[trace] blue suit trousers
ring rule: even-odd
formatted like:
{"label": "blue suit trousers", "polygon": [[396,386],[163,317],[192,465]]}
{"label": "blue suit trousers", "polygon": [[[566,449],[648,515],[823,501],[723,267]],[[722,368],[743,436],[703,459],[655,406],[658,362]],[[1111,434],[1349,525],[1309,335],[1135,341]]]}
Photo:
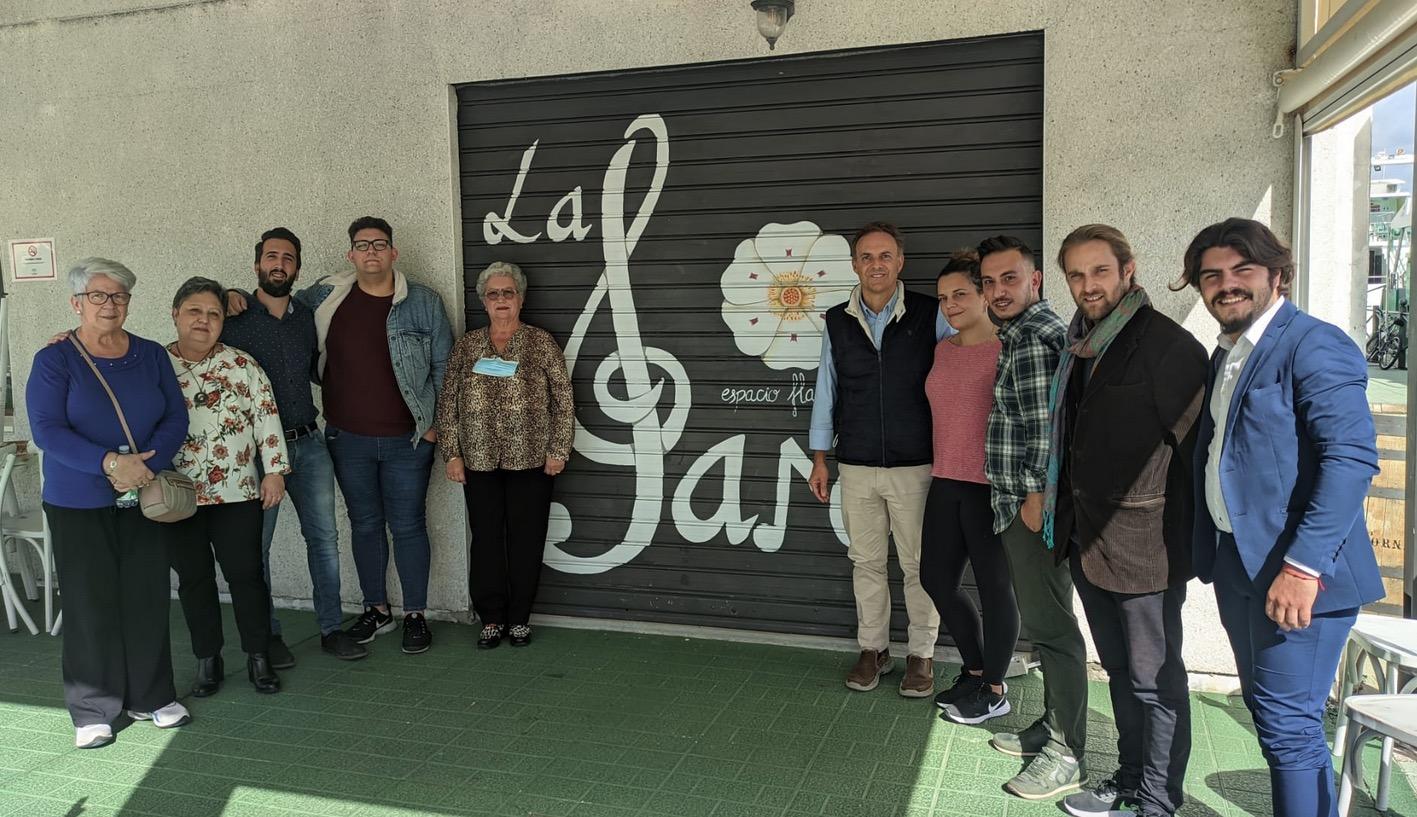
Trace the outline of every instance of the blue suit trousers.
{"label": "blue suit trousers", "polygon": [[1257,587],[1245,571],[1232,535],[1222,533],[1216,555],[1214,584],[1220,617],[1234,652],[1244,700],[1253,717],[1259,742],[1270,772],[1275,817],[1337,817],[1332,761],[1323,726],[1324,707],[1348,636],[1358,613],[1356,607],[1313,616],[1309,628],[1286,632],[1264,614],[1268,587]]}

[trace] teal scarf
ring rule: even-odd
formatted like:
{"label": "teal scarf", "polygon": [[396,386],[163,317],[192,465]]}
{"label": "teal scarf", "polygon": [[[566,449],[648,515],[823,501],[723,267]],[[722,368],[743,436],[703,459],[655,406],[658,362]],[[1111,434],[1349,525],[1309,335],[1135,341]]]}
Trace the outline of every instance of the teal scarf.
{"label": "teal scarf", "polygon": [[1062,350],[1058,366],[1050,383],[1049,396],[1049,415],[1051,424],[1043,514],[1043,539],[1050,550],[1054,548],[1054,531],[1064,432],[1070,422],[1064,398],[1076,363],[1080,358],[1091,362],[1102,355],[1110,344],[1140,308],[1150,304],[1148,295],[1141,286],[1134,284],[1112,311],[1097,324],[1089,329],[1081,309],[1077,311],[1069,327],[1067,344]]}

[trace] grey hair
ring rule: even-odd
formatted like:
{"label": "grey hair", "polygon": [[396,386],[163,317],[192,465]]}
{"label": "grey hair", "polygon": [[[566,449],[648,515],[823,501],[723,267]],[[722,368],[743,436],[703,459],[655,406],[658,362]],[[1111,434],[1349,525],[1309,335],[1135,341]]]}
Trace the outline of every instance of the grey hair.
{"label": "grey hair", "polygon": [[120,285],[124,291],[131,291],[137,283],[137,276],[123,264],[112,260],[96,257],[89,257],[80,260],[68,271],[67,276],[72,293],[76,296],[86,292],[93,278],[101,275],[108,277]]}
{"label": "grey hair", "polygon": [[519,295],[525,295],[527,286],[526,279],[520,267],[513,263],[501,261],[495,261],[482,270],[477,279],[475,289],[479,298],[484,297],[487,283],[492,277],[505,276],[512,278],[515,287]]}
{"label": "grey hair", "polygon": [[172,307],[175,310],[179,309],[182,303],[193,296],[203,293],[213,294],[225,310],[225,291],[219,282],[205,277],[194,276],[186,280],[178,289],[174,297]]}

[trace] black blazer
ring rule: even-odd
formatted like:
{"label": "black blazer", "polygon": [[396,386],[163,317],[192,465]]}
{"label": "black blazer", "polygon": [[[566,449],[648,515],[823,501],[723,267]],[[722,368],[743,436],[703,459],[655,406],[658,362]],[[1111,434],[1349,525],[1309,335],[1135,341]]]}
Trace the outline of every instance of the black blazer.
{"label": "black blazer", "polygon": [[1072,428],[1065,432],[1055,523],[1056,558],[1077,557],[1088,580],[1104,590],[1130,594],[1156,592],[1194,577],[1191,562],[1194,505],[1193,456],[1208,369],[1206,351],[1190,333],[1150,306],[1144,306],[1133,317],[1104,352],[1083,389],[1084,366],[1092,362],[1078,358],[1064,399],[1069,402]]}

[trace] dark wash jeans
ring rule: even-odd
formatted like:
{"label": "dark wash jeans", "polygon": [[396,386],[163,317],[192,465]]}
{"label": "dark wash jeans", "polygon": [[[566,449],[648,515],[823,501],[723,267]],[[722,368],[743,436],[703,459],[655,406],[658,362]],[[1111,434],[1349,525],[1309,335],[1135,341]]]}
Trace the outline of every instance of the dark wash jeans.
{"label": "dark wash jeans", "polygon": [[[313,605],[322,636],[339,628],[342,619],[340,570],[335,512],[335,482],[333,466],[324,437],[318,432],[287,443],[292,472],[285,476],[286,491],[295,509],[306,546],[308,566],[312,584]],[[270,549],[280,510],[279,505],[264,512],[262,539],[263,558],[266,580],[270,583]],[[272,634],[279,637],[282,629],[272,609],[270,626]]]}
{"label": "dark wash jeans", "polygon": [[1117,780],[1124,789],[1133,789],[1146,815],[1173,815],[1183,804],[1182,786],[1191,749],[1191,718],[1187,675],[1182,656],[1182,629],[1181,610],[1187,592],[1185,583],[1155,593],[1125,594],[1101,589],[1087,580],[1078,558],[1069,558],[1073,581],[1084,608],[1102,666],[1108,674],[1110,696],[1118,735],[1119,769]]}
{"label": "dark wash jeans", "polygon": [[388,603],[385,579],[390,547],[385,529],[392,535],[394,558],[403,594],[404,613],[421,612],[426,608],[430,563],[430,544],[426,524],[426,496],[436,445],[420,438],[415,446],[406,436],[378,437],[357,434],[326,424],[325,437],[340,489],[345,499],[352,530],[352,550],[366,607]]}

